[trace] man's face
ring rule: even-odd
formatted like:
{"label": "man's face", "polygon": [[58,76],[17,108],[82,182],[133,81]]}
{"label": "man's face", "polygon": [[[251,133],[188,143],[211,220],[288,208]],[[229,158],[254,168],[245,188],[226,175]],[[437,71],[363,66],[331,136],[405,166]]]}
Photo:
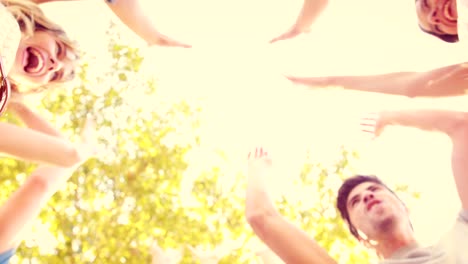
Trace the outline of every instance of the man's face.
{"label": "man's face", "polygon": [[377,183],[371,182],[364,182],[354,188],[349,195],[346,206],[349,214],[352,225],[366,235],[368,239],[378,241],[390,232],[400,223],[408,223],[408,216],[406,207],[403,204],[396,196],[385,187]]}
{"label": "man's face", "polygon": [[457,11],[456,0],[416,0],[416,10],[418,17],[420,27],[424,30],[431,33],[438,35],[457,35],[457,21],[458,15]]}

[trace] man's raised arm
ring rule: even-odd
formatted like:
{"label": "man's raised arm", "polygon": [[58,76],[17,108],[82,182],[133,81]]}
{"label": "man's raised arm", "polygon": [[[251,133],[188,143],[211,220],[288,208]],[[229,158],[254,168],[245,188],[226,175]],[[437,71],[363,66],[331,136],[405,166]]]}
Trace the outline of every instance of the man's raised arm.
{"label": "man's raised arm", "polygon": [[249,154],[248,169],[247,191],[246,196],[246,216],[249,223],[258,237],[277,255],[286,263],[330,264],[336,263],[326,251],[304,232],[285,219],[276,209],[273,202],[269,196],[265,186],[264,178],[271,166],[271,161],[265,151],[261,148],[257,148]]}

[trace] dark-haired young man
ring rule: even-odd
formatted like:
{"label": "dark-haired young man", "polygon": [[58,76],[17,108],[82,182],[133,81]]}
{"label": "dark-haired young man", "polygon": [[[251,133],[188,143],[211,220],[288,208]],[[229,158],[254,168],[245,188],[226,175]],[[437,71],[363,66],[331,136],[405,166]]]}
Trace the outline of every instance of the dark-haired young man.
{"label": "dark-haired young man", "polygon": [[[337,206],[343,218],[348,225],[351,232],[359,241],[382,257],[381,264],[464,264],[468,262],[468,183],[468,113],[430,110],[387,112],[365,118],[362,123],[363,131],[378,136],[387,125],[408,126],[430,131],[439,131],[449,136],[453,142],[452,159],[452,170],[462,207],[461,211],[451,231],[436,245],[429,247],[422,247],[417,243],[410,220],[407,207],[391,190],[376,177],[359,175],[347,179],[340,188],[337,200]],[[249,154],[248,173],[248,182],[246,198],[246,217],[254,232],[280,257],[287,263],[315,263],[319,264],[336,263],[325,250],[304,232],[296,227],[279,214],[269,197],[263,182],[271,163],[267,153],[263,149],[259,148]],[[427,218],[437,217],[437,212]],[[434,227],[435,230],[445,227]],[[433,195],[438,195],[435,189]]]}

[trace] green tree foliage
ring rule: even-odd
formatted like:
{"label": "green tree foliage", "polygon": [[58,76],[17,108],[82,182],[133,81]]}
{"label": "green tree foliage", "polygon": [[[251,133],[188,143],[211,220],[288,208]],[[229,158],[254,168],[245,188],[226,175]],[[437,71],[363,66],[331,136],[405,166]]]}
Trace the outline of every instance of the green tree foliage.
{"label": "green tree foliage", "polygon": [[[253,235],[244,217],[245,176],[240,172],[227,171],[207,157],[204,167],[191,186],[189,194],[180,192],[187,166],[186,156],[193,149],[199,147],[200,139],[197,133],[199,109],[185,102],[166,103],[157,96],[157,89],[153,81],[142,78],[138,71],[142,58],[137,49],[110,41],[109,50],[112,59],[111,66],[102,74],[93,77],[88,70],[93,60],[85,56],[79,83],[74,89],[56,90],[43,99],[40,111],[54,122],[71,138],[77,138],[86,116],[90,115],[96,119],[98,140],[100,145],[99,158],[91,160],[78,169],[65,188],[55,195],[41,213],[39,221],[53,236],[56,242],[50,250],[43,250],[46,243],[40,233],[38,241],[30,240],[20,246],[17,256],[18,263],[68,263],[72,264],[91,263],[151,263],[150,246],[154,239],[164,248],[183,248],[187,245],[198,246],[211,249],[229,239],[242,241],[240,248],[225,256],[219,263],[255,263],[247,245]],[[296,184],[297,190],[308,190],[314,202],[307,204],[301,201],[291,202],[287,196],[278,201],[278,207],[283,214],[316,238],[318,242],[344,263],[366,263],[371,257],[360,248],[347,255],[341,253],[356,248],[356,244],[340,220],[334,206],[337,183],[352,172],[348,169],[354,155],[344,150],[335,166],[325,168],[312,162],[306,164]],[[19,185],[33,169],[35,165],[3,157],[0,162],[2,190],[0,196],[3,202]],[[197,263],[187,249],[182,263]],[[227,186],[222,184],[225,177],[235,177],[233,183]],[[16,122],[13,116],[5,116],[2,121]],[[184,205],[188,196],[194,204]],[[221,155],[213,153],[219,159],[223,160]]]}

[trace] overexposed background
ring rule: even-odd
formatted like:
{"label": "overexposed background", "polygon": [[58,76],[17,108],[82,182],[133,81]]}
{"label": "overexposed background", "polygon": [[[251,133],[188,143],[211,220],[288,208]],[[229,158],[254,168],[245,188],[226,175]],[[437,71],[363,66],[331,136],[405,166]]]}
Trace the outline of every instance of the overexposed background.
{"label": "overexposed background", "polygon": [[[293,23],[302,4],[300,0],[277,1],[265,0],[250,1],[246,0],[173,0],[169,1],[141,0],[161,32],[171,37],[193,45],[193,49],[181,49],[154,47],[149,48],[133,33],[125,29],[102,1],[89,0],[46,4],[44,8],[53,19],[64,26],[85,51],[96,58],[89,71],[95,74],[106,67],[109,59],[102,55],[107,49],[106,30],[112,20],[123,30],[122,42],[141,48],[145,58],[143,72],[158,79],[159,95],[168,99],[200,99],[204,108],[203,142],[206,149],[220,148],[226,150],[233,163],[241,166],[249,147],[258,144],[266,145],[274,155],[279,173],[272,181],[274,193],[291,195],[286,187],[300,167],[306,149],[311,149],[315,160],[326,163],[332,162],[342,144],[358,150],[361,155],[359,170],[365,173],[375,173],[391,184],[409,184],[413,190],[422,192],[422,198],[415,204],[410,204],[415,230],[423,243],[431,243],[450,227],[460,206],[453,184],[450,167],[450,142],[444,136],[400,128],[391,129],[374,143],[364,139],[358,130],[359,118],[365,112],[391,108],[432,107],[466,110],[467,98],[431,99],[408,99],[400,97],[334,90],[309,91],[286,80],[284,74],[307,76],[369,74],[411,70],[420,71],[463,61],[465,57],[461,44],[448,44],[421,32],[417,25],[413,2],[404,0],[383,1],[377,0],[334,0],[307,35],[270,45],[268,41],[284,31]],[[194,155],[193,163],[203,163],[203,156]]]}

